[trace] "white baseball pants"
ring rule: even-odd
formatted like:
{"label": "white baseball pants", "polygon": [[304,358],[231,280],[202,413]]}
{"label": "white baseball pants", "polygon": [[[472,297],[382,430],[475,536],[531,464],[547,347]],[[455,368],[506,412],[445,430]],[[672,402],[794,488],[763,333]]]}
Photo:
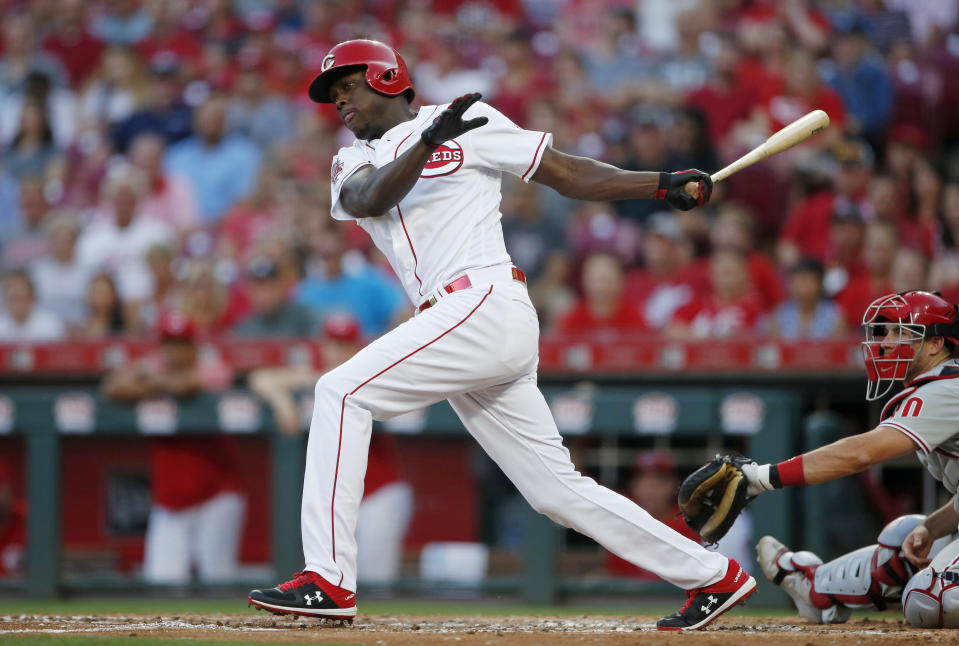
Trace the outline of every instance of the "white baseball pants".
{"label": "white baseball pants", "polygon": [[322,376],[317,384],[307,452],[301,519],[306,567],[346,590],[356,591],[357,544],[354,535],[363,487],[372,420],[383,420],[448,399],[464,425],[537,511],[596,540],[602,547],[682,588],[704,587],[721,579],[727,569],[728,558],[708,550],[661,524],[633,502],[577,473],[535,380],[538,357],[538,321],[523,284],[508,278],[509,267],[469,273],[473,287],[444,296],[435,305],[368,345],[348,361]]}
{"label": "white baseball pants", "polygon": [[245,498],[237,493],[222,493],[201,504],[181,510],[171,510],[157,505],[151,508],[145,542],[143,576],[145,581],[156,584],[186,584],[190,582],[192,569],[196,568],[199,580],[205,583],[218,583],[229,582],[237,576],[239,548],[245,514]]}
{"label": "white baseball pants", "polygon": [[405,482],[395,482],[386,485],[364,498],[360,506],[355,535],[357,543],[358,559],[357,567],[359,584],[389,585],[398,578],[402,561],[404,540],[413,514],[413,488]]}

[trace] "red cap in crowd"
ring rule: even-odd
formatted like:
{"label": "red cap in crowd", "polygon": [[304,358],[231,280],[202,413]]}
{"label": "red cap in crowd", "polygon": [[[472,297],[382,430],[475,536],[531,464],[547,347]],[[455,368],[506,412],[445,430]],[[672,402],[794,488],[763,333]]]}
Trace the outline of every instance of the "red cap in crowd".
{"label": "red cap in crowd", "polygon": [[675,463],[672,457],[668,452],[661,450],[651,450],[642,452],[638,455],[634,463],[634,468],[638,471],[655,471],[660,473],[672,475],[676,473],[676,468]]}
{"label": "red cap in crowd", "polygon": [[196,341],[197,331],[195,324],[183,313],[173,310],[167,310],[161,317],[159,323],[159,333],[161,341],[175,341],[192,342]]}
{"label": "red cap in crowd", "polygon": [[349,342],[355,342],[359,341],[361,336],[359,323],[357,319],[351,315],[346,313],[333,313],[326,318],[324,322],[323,329],[324,334],[328,339]]}

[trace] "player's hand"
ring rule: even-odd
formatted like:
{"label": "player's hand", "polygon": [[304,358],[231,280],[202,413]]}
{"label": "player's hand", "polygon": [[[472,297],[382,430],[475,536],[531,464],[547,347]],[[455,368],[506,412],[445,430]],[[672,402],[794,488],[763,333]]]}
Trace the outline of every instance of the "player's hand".
{"label": "player's hand", "polygon": [[690,169],[672,173],[660,173],[659,185],[656,194],[656,199],[664,199],[673,208],[684,211],[706,204],[710,198],[713,185],[710,175],[696,169]]}
{"label": "player's hand", "polygon": [[926,567],[931,563],[931,559],[927,558],[932,546],[933,540],[927,528],[924,524],[920,523],[907,535],[902,544],[902,549],[908,561],[916,567],[920,569]]}
{"label": "player's hand", "polygon": [[470,93],[456,99],[435,119],[431,125],[422,132],[421,139],[427,146],[437,146],[466,132],[484,125],[488,122],[488,117],[478,117],[465,122],[462,117],[466,110],[481,98],[481,93]]}
{"label": "player's hand", "polygon": [[747,482],[747,497],[752,498],[767,490],[760,480],[758,472],[760,466],[754,461],[750,461],[739,465]]}

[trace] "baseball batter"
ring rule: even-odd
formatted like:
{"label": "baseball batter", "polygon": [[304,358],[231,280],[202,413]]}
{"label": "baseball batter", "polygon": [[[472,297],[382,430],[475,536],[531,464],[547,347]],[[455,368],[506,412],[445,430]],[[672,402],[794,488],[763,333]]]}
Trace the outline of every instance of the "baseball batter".
{"label": "baseball batter", "polygon": [[499,208],[503,172],[542,183],[569,197],[585,200],[656,198],[684,211],[709,201],[710,176],[695,169],[676,173],[630,172],[589,159],[566,155],[551,148],[551,134],[523,130],[471,93],[445,105],[410,108],[414,90],[404,61],[391,47],[375,41],[353,40],[331,49],[309,91],[314,102],[332,103],[357,141],[336,154],[331,169],[332,217],[358,222],[388,259],[417,310],[414,317],[372,343],[318,381],[307,452],[301,520],[306,569],[276,588],[251,591],[249,602],[270,611],[350,620],[356,613],[356,526],[373,420],[383,420],[448,399],[465,426],[537,511],[585,534],[624,559],[689,591],[686,606],[657,625],[666,630],[701,628],[753,592],[756,582],[734,561],[706,549],[660,523],[635,504],[577,472],[537,385],[538,320],[527,294],[524,273],[512,265],[502,237]]}
{"label": "baseball batter", "polygon": [[[923,581],[930,584],[945,565],[958,560],[959,542],[949,544],[959,524],[959,361],[953,358],[959,345],[959,309],[934,292],[914,291],[880,297],[867,308],[863,320],[867,335],[863,347],[867,373],[867,400],[874,400],[888,393],[894,383],[905,382],[905,388],[886,403],[878,426],[871,431],[846,438],[775,465],[748,464],[743,467],[750,497],[774,488],[826,482],[915,451],[920,461],[954,498],[929,516],[905,515],[890,522],[878,535],[878,542],[825,563],[809,551],[792,552],[772,536],[763,537],[757,546],[759,562],[767,578],[781,586],[792,598],[802,616],[814,622],[842,622],[849,618],[851,609],[864,607],[884,609],[888,603],[902,601],[907,620],[914,625],[942,625],[944,611],[953,626],[959,625],[959,605],[945,608],[946,602],[925,594],[903,594],[903,590]],[[944,561],[940,568],[931,557]]]}

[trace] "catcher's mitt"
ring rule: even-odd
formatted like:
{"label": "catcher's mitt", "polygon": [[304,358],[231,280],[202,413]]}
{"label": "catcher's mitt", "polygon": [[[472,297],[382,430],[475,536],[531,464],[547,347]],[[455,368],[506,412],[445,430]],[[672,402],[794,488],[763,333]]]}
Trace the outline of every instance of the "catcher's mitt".
{"label": "catcher's mitt", "polygon": [[686,523],[708,543],[715,543],[726,534],[738,516],[752,498],[747,497],[748,482],[742,470],[742,465],[752,463],[751,459],[739,456],[718,456],[704,465],[688,476],[682,483],[679,489],[679,506]]}

